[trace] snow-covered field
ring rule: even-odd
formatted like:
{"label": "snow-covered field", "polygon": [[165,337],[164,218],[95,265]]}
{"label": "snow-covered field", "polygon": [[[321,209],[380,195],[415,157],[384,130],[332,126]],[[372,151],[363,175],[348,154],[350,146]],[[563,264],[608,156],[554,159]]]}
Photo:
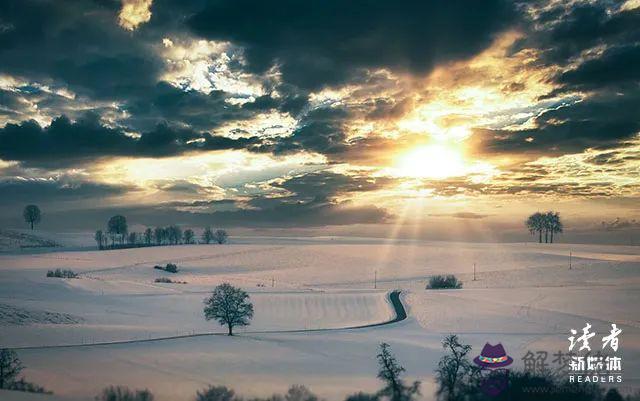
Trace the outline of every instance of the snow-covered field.
{"label": "snow-covered field", "polygon": [[[422,380],[424,399],[433,399],[433,371],[443,352],[439,343],[446,334],[456,333],[478,353],[486,342],[503,344],[515,361],[514,368],[522,368],[526,352],[547,351],[549,367],[553,367],[553,353],[567,352],[569,329],[580,330],[588,321],[600,335],[608,334],[612,322],[622,329],[619,354],[623,356],[624,386],[628,391],[640,387],[640,255],[639,247],[553,244],[480,244],[352,239],[330,237],[305,240],[246,238],[229,245],[195,245],[107,251],[43,251],[0,254],[0,347],[17,347],[28,379],[53,390],[60,399],[90,399],[104,386],[116,384],[150,388],[159,400],[191,400],[197,390],[209,384],[225,384],[248,396],[284,392],[290,384],[304,384],[328,400],[341,400],[348,393],[378,389],[375,356],[379,342],[389,342],[412,379]],[[225,329],[202,318],[202,301],[215,285],[228,281],[249,291],[256,308],[252,324],[231,338],[222,335],[188,336],[192,334],[223,333]],[[394,288],[402,288],[409,319],[390,325],[350,330],[345,328],[387,321],[395,315],[386,294]],[[425,291],[424,286],[429,275],[453,272],[465,282],[462,290]],[[47,269],[71,269],[82,274],[79,279],[45,278]],[[152,269],[154,264],[175,263],[182,269],[176,275]],[[153,279],[164,275],[188,284],[157,284]],[[173,336],[180,337],[153,341],[138,341]],[[88,345],[106,342],[125,342],[116,344]],[[592,342],[599,349],[599,335]],[[478,278],[473,282],[473,264]]]}

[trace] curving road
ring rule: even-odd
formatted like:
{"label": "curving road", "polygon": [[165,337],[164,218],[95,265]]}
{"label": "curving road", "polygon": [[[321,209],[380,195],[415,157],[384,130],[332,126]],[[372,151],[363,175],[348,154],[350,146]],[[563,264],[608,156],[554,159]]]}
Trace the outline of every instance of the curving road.
{"label": "curving road", "polygon": [[[338,328],[303,329],[285,330],[247,331],[241,332],[237,334],[266,334],[289,333],[321,332],[328,331],[351,330],[361,329],[389,325],[405,320],[407,316],[406,310],[401,300],[401,290],[395,290],[388,293],[388,297],[396,316],[390,320],[382,322],[356,326],[350,326]],[[186,338],[210,336],[226,336],[227,334],[223,332],[207,332],[200,333],[143,339],[88,343],[59,345],[27,346],[7,348],[13,350],[32,350],[43,349],[66,348],[72,348],[129,344],[155,342]]]}

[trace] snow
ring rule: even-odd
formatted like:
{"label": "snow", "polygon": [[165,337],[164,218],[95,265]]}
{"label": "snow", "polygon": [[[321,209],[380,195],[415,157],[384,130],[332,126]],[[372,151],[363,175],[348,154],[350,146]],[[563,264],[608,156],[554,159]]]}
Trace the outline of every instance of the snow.
{"label": "snow", "polygon": [[[159,400],[191,400],[197,390],[209,384],[226,384],[247,397],[282,392],[291,384],[301,383],[328,400],[341,400],[347,394],[378,389],[375,357],[379,343],[386,340],[407,370],[410,379],[422,380],[424,399],[433,399],[433,371],[443,352],[439,343],[448,333],[456,333],[478,353],[485,342],[502,343],[515,361],[514,366],[522,369],[522,358],[527,351],[546,351],[550,354],[568,350],[567,336],[571,328],[579,330],[589,321],[600,336],[608,333],[612,322],[622,329],[619,352],[624,361],[624,386],[630,390],[640,388],[640,314],[636,305],[640,291],[640,248],[628,246],[549,244],[483,244],[329,238],[303,239],[245,238],[229,245],[196,245],[104,251],[90,250],[0,254],[0,304],[26,312],[72,315],[83,321],[71,324],[37,321],[22,326],[0,322],[0,343],[6,347],[34,347],[132,340],[221,332],[225,329],[202,318],[202,301],[216,284],[227,281],[246,289],[255,305],[255,317],[250,326],[238,329],[239,336],[210,335],[108,345],[23,349],[17,350],[26,367],[26,378],[54,391],[59,398],[70,400],[92,398],[103,387],[114,384],[151,389]],[[394,313],[385,295],[393,288],[403,288],[409,319],[392,325],[353,330],[339,329],[390,320]],[[428,291],[423,288],[430,275],[454,273],[464,282],[464,289]],[[81,274],[79,279],[45,278],[47,269],[71,269]],[[176,263],[181,270],[175,274],[157,271],[154,264]],[[165,276],[188,284],[157,284],[153,279]],[[335,329],[315,332],[286,332],[307,329]],[[472,281],[475,262],[477,281]]]}

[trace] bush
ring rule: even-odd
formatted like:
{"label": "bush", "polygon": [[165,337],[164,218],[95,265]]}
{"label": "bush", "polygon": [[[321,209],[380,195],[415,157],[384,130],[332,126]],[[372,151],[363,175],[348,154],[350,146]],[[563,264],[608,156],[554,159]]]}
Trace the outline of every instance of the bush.
{"label": "bush", "polygon": [[51,270],[48,271],[46,275],[47,277],[64,278],[78,278],[78,274],[77,274],[71,270],[66,270],[56,269],[55,271]]}
{"label": "bush", "polygon": [[169,279],[171,278],[163,277],[159,277],[161,278],[156,278],[155,281],[157,283],[168,283],[183,284],[187,284],[187,282],[185,281],[176,281]]}
{"label": "bush", "polygon": [[10,383],[7,387],[8,390],[26,392],[33,393],[52,394],[52,392],[45,389],[45,388],[33,383],[25,381],[23,377],[22,379]]}
{"label": "bush", "polygon": [[196,397],[196,401],[233,401],[237,399],[234,391],[224,386],[209,386],[208,388],[202,391],[203,392],[198,391]]}
{"label": "bush", "polygon": [[379,397],[375,394],[369,394],[361,392],[359,392],[349,396],[344,400],[347,401],[379,401]]}
{"label": "bush", "polygon": [[179,269],[176,264],[169,263],[165,266],[155,265],[154,268],[155,269],[161,270],[172,273],[177,273]]}
{"label": "bush", "polygon": [[285,395],[285,401],[319,401],[319,398],[306,387],[303,385],[292,385],[288,390],[288,391]]}
{"label": "bush", "polygon": [[169,263],[168,263],[165,268],[165,271],[173,273],[177,273],[178,269],[178,268],[175,264]]}
{"label": "bush", "polygon": [[122,386],[111,386],[104,389],[101,394],[96,397],[96,401],[153,401],[154,399],[153,394],[147,389],[143,390],[139,390],[131,391],[128,387]]}
{"label": "bush", "polygon": [[426,289],[458,289],[462,288],[462,282],[457,279],[454,275],[438,275],[430,277],[429,282],[426,287]]}

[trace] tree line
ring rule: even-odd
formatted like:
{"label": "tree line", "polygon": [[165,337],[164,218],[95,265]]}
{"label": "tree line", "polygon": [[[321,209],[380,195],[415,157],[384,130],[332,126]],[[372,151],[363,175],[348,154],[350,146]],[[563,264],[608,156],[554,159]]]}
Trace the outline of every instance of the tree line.
{"label": "tree line", "polygon": [[[198,243],[195,233],[192,229],[188,229],[182,230],[178,225],[172,225],[165,227],[148,227],[142,232],[129,232],[126,218],[121,215],[116,215],[111,217],[108,221],[106,230],[98,229],[95,233],[94,237],[99,249],[136,247],[168,245],[189,244],[194,244]],[[228,241],[228,234],[225,230],[219,229],[214,231],[210,227],[206,227],[202,233],[199,243],[207,244],[214,243],[223,244]]]}
{"label": "tree line", "polygon": [[527,228],[532,235],[538,234],[538,239],[539,243],[543,243],[543,235],[545,243],[553,243],[554,239],[554,234],[563,233],[563,224],[561,220],[560,215],[558,212],[549,211],[545,213],[537,212],[529,216],[525,223]]}

